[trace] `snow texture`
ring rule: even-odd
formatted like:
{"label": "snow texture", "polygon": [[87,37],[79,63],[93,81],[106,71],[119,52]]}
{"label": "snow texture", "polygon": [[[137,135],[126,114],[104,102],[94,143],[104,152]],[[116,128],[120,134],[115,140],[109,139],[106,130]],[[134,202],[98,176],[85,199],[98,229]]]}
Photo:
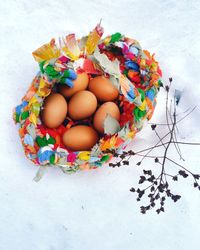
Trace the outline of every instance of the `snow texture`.
{"label": "snow texture", "polygon": [[[200,116],[199,104],[200,86],[200,21],[200,1],[196,0],[148,0],[126,0],[106,1],[90,0],[86,1],[76,0],[71,1],[59,0],[35,0],[31,1],[21,0],[6,0],[0,2],[0,45],[1,52],[0,113],[0,224],[0,250],[7,250],[101,250],[154,250],[197,249],[199,245],[199,231],[200,218],[199,214],[200,200],[199,192],[193,189],[192,182],[188,181],[174,183],[173,188],[175,192],[182,195],[182,199],[176,204],[168,200],[166,206],[166,212],[158,216],[154,211],[144,216],[138,212],[140,204],[136,202],[134,193],[129,192],[129,188],[136,185],[140,174],[140,167],[135,167],[136,160],[132,159],[132,166],[112,169],[107,166],[93,171],[84,171],[71,175],[64,175],[59,169],[48,169],[42,180],[38,183],[32,181],[37,169],[30,161],[25,158],[19,138],[17,129],[12,120],[12,109],[21,99],[38,69],[37,63],[33,60],[31,52],[52,38],[71,32],[75,32],[80,36],[87,34],[97,23],[101,19],[107,35],[118,31],[136,39],[141,42],[142,47],[154,52],[164,73],[163,80],[166,84],[168,77],[173,77],[173,87],[184,92],[179,104],[179,112],[198,104],[197,110],[180,125],[179,139],[190,141],[200,141],[200,132],[199,128]],[[199,173],[199,147],[184,147],[181,148],[187,164],[193,170]],[[137,149],[151,145],[156,138],[152,137],[148,125],[136,138],[132,144],[132,148]],[[159,122],[164,122],[164,91],[159,96],[157,108],[153,120]],[[148,169],[153,164],[150,160],[146,165]],[[175,152],[171,151],[172,158]]]}

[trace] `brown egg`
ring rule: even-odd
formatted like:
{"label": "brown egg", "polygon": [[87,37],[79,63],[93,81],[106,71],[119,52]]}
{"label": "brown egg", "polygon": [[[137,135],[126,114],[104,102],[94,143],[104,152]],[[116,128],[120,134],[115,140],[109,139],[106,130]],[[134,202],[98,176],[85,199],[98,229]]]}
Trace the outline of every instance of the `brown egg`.
{"label": "brown egg", "polygon": [[112,101],[116,99],[118,97],[119,93],[118,89],[115,87],[109,79],[103,76],[98,76],[90,80],[88,88],[91,92],[93,92],[99,101]]}
{"label": "brown egg", "polygon": [[51,94],[45,99],[42,111],[41,112],[41,118],[43,123],[49,128],[55,128],[62,124],[66,116],[67,112],[67,103],[65,99],[61,94],[55,93],[53,94]]}
{"label": "brown egg", "polygon": [[99,107],[94,116],[93,123],[95,129],[99,132],[103,134],[104,132],[104,130],[103,123],[105,119],[107,114],[108,114],[114,118],[119,121],[120,117],[120,112],[118,106],[113,102],[106,102]]}
{"label": "brown egg", "polygon": [[71,97],[73,95],[77,92],[82,91],[80,90],[85,90],[87,88],[89,80],[88,75],[85,72],[77,74],[77,79],[73,81],[74,85],[72,88],[68,87],[65,85],[60,84],[58,88],[58,90],[61,94],[67,98]]}
{"label": "brown egg", "polygon": [[91,149],[97,142],[99,138],[97,132],[91,127],[82,125],[78,125],[76,126],[75,126],[66,131],[63,135],[63,142],[66,147],[73,151],[84,151],[91,150]]}
{"label": "brown egg", "polygon": [[74,120],[79,120],[84,119],[92,115],[95,111],[97,107],[97,100],[95,96],[92,92],[84,90],[82,91],[81,91],[72,96],[72,97],[69,102],[68,108],[69,112],[69,116]]}

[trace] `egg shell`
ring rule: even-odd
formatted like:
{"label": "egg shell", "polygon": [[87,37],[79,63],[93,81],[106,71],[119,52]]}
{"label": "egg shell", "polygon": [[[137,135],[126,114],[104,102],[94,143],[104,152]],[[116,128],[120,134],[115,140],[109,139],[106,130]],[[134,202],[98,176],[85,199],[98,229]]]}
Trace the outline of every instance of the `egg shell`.
{"label": "egg shell", "polygon": [[94,116],[93,123],[94,127],[99,133],[103,134],[104,132],[104,128],[103,124],[105,119],[107,115],[108,114],[114,118],[119,121],[120,117],[120,112],[118,106],[113,102],[106,102],[99,107]]}
{"label": "egg shell", "polygon": [[50,94],[45,100],[43,106],[43,108],[41,112],[41,118],[44,125],[49,128],[55,128],[62,124],[62,123],[66,117],[67,113],[68,106],[66,101],[64,97],[60,94],[56,93],[52,94]]}
{"label": "egg shell", "polygon": [[94,93],[98,100],[101,101],[105,102],[106,101],[112,101],[116,99],[118,97],[119,93],[118,89],[115,87],[109,79],[103,76],[98,76],[90,80],[88,87],[89,90]]}
{"label": "egg shell", "polygon": [[91,149],[97,142],[99,138],[98,134],[97,133],[92,127],[82,125],[78,125],[69,129],[63,134],[63,138],[62,139],[65,146],[69,149],[73,151],[86,151],[91,150]]}
{"label": "egg shell", "polygon": [[68,98],[75,94],[76,93],[82,90],[88,89],[87,88],[89,80],[89,79],[88,75],[84,72],[82,73],[78,73],[77,76],[76,80],[73,81],[74,85],[72,88],[69,87],[63,84],[60,84],[58,88],[59,93],[61,93],[64,97]]}
{"label": "egg shell", "polygon": [[72,97],[69,102],[68,108],[69,112],[69,116],[74,120],[79,120],[84,119],[92,115],[95,111],[97,107],[97,100],[95,96],[92,92],[86,90],[82,90],[84,91],[81,91],[72,96]]}

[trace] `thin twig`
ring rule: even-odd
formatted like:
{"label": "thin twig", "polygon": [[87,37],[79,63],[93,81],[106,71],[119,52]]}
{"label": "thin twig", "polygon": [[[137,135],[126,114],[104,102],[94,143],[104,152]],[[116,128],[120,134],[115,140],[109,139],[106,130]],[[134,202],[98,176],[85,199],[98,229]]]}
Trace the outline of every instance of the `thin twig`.
{"label": "thin twig", "polygon": [[[180,119],[178,120],[177,120],[176,124],[177,124],[183,120],[193,112],[197,107],[198,106],[194,106],[190,112],[188,113],[186,114],[188,115],[186,115]],[[148,124],[152,125],[156,124],[158,126],[167,126],[168,124],[166,123],[154,123],[156,122],[152,123],[149,122]],[[171,123],[170,122],[169,125],[174,125]]]}
{"label": "thin twig", "polygon": [[162,163],[161,176],[160,183],[161,183],[163,176],[162,178],[165,166],[166,159],[168,150],[170,145],[173,138],[173,133],[175,126],[176,122],[176,118],[175,111],[174,112],[173,119],[174,117],[173,125],[171,131],[170,140],[164,152],[164,158]]}

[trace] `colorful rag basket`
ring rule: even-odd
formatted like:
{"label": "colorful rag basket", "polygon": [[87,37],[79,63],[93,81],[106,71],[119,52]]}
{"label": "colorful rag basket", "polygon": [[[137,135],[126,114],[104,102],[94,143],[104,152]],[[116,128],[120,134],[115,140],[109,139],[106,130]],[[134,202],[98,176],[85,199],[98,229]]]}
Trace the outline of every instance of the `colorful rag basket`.
{"label": "colorful rag basket", "polygon": [[[100,167],[111,159],[115,153],[120,154],[134,137],[137,132],[141,130],[144,122],[152,117],[156,103],[156,97],[159,89],[162,84],[160,78],[162,74],[158,64],[150,53],[146,50],[142,50],[140,44],[136,40],[126,37],[118,32],[102,39],[103,29],[99,23],[91,33],[87,36],[80,39],[76,39],[74,34],[70,34],[63,38],[59,39],[58,43],[53,39],[32,53],[39,66],[40,70],[33,80],[26,94],[22,99],[22,103],[15,108],[13,114],[14,120],[18,127],[21,140],[26,156],[35,164],[41,166],[57,166],[67,173],[83,169],[94,169]],[[62,134],[73,125],[73,122],[67,119],[57,129],[50,129],[45,127],[42,123],[40,117],[40,112],[44,99],[56,88],[56,84],[61,82],[66,83],[69,73],[68,69],[73,69],[74,72],[83,71],[92,76],[105,75],[110,78],[114,85],[118,87],[120,94],[117,103],[121,113],[120,120],[120,130],[113,134],[105,134],[90,151],[72,152],[65,147],[62,142]]]}

